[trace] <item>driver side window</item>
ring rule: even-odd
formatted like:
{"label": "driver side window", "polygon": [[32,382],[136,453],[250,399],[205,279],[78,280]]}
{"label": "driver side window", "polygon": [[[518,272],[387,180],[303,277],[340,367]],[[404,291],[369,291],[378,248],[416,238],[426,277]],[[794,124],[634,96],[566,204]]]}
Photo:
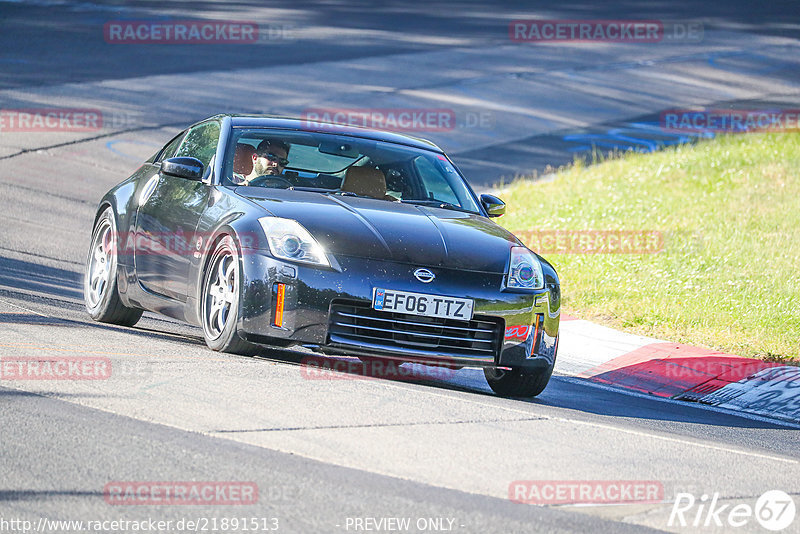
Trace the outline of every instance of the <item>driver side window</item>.
{"label": "driver side window", "polygon": [[178,135],[167,144],[163,147],[156,160],[156,164],[170,158],[175,152],[184,136],[185,132],[180,132],[182,133]]}
{"label": "driver side window", "polygon": [[194,127],[188,132],[176,153],[174,157],[194,157],[201,161],[206,170],[216,152],[220,133],[220,125],[216,122],[207,122]]}

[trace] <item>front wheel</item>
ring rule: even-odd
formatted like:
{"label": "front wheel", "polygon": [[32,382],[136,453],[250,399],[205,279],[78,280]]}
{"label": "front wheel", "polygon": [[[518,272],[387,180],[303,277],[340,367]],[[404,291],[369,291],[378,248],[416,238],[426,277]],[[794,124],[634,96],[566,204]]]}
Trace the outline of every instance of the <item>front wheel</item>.
{"label": "front wheel", "polygon": [[532,371],[524,371],[518,368],[513,368],[510,370],[505,370],[493,368],[484,368],[485,377],[491,389],[498,395],[504,397],[534,397],[540,394],[544,390],[548,383],[553,371],[553,365],[546,368]]}
{"label": "front wheel", "polygon": [[107,208],[98,219],[93,230],[91,245],[87,258],[84,279],[84,298],[86,310],[94,320],[124,326],[133,326],[141,317],[144,310],[126,307],[122,302],[118,294],[117,277],[118,262],[117,257],[117,239],[118,235],[114,214],[111,208]]}
{"label": "front wheel", "polygon": [[258,347],[240,338],[236,326],[238,317],[241,280],[239,261],[236,245],[230,236],[225,236],[219,242],[214,250],[203,278],[203,287],[201,305],[201,314],[204,336],[207,346],[215,351],[247,355],[253,355]]}

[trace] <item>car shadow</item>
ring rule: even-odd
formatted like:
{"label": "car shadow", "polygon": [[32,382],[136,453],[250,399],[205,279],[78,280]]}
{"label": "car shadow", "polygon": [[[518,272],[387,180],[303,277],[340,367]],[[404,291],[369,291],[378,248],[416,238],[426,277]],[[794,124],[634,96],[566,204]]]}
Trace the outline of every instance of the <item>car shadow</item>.
{"label": "car shadow", "polygon": [[81,285],[82,280],[81,273],[60,268],[47,266],[27,261],[0,256],[0,289],[6,289],[10,291],[30,291],[38,294],[82,301],[83,297]]}
{"label": "car shadow", "polygon": [[[43,265],[27,261],[0,256],[0,296],[21,301],[20,308],[13,307],[0,311],[0,324],[26,324],[51,328],[66,327],[81,327],[107,331],[122,332],[144,337],[173,341],[179,339],[189,343],[200,345],[204,344],[202,335],[193,335],[182,332],[168,332],[148,323],[157,322],[161,325],[177,325],[174,321],[159,317],[145,315],[142,321],[133,327],[126,327],[92,321],[83,308],[82,273],[61,268]],[[47,304],[58,306],[58,317],[31,311],[25,308],[25,303],[32,301],[43,301]],[[65,310],[80,313],[86,320],[63,317]],[[186,330],[182,323],[179,328]]]}
{"label": "car shadow", "polygon": [[[670,402],[669,408],[665,408],[666,399],[641,395],[632,396],[624,390],[606,386],[599,386],[585,379],[554,375],[544,392],[535,398],[512,398],[505,401],[559,408],[572,412],[624,419],[645,419],[664,422],[697,424],[732,428],[765,429],[786,429],[790,427],[778,421],[773,422],[748,418],[737,414],[715,411],[691,402]],[[277,350],[265,349],[260,358],[299,365],[304,378],[310,380],[381,380],[398,383],[412,383],[436,389],[457,391],[488,397],[496,397],[485,381],[482,370],[471,368],[457,370],[414,363],[399,364],[386,360],[362,361],[357,358],[302,353],[283,349]]]}

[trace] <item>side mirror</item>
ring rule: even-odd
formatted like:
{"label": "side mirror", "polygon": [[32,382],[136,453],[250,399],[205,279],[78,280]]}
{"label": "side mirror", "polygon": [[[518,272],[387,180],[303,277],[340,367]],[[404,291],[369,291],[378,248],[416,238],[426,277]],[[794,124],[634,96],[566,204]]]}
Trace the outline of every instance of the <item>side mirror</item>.
{"label": "side mirror", "polygon": [[501,199],[489,194],[481,194],[480,200],[482,205],[488,214],[489,217],[497,217],[501,216],[505,213],[506,205]]}
{"label": "side mirror", "polygon": [[161,172],[162,174],[184,178],[189,180],[198,181],[202,180],[203,174],[203,165],[201,161],[195,158],[189,157],[174,157],[163,161],[161,165]]}

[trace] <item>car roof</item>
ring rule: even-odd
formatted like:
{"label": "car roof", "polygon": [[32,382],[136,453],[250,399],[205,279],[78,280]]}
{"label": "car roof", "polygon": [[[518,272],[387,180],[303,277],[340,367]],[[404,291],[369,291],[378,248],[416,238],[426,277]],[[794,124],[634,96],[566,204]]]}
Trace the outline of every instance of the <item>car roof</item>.
{"label": "car roof", "polygon": [[434,143],[425,139],[403,134],[322,121],[265,115],[220,114],[198,122],[204,122],[208,120],[230,117],[232,127],[257,128],[268,128],[338,134],[405,145],[428,150],[433,150],[443,154],[443,150]]}

